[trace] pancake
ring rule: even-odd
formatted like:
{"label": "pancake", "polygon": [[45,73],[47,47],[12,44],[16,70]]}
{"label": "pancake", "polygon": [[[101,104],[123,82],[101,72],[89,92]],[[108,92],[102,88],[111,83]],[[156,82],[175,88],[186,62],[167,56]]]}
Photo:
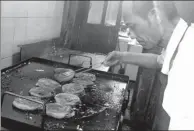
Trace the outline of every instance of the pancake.
{"label": "pancake", "polygon": [[[13,106],[21,110],[28,111],[40,110],[43,109],[42,105],[38,103],[34,102],[21,98],[15,98],[13,102]],[[42,102],[39,98],[31,96],[26,96],[24,97],[28,98]]]}
{"label": "pancake", "polygon": [[58,119],[69,118],[74,116],[75,114],[76,113],[72,110],[71,106],[63,106],[57,103],[48,103],[46,106],[46,114],[51,117]]}
{"label": "pancake", "polygon": [[85,86],[83,87],[89,86],[94,84],[94,82],[90,80],[84,80],[77,78],[73,78],[72,82],[78,84]]}
{"label": "pancake", "polygon": [[64,93],[60,93],[55,96],[55,101],[61,105],[67,105],[74,106],[80,104],[81,102],[80,98],[76,95],[72,94]]}
{"label": "pancake", "polygon": [[51,89],[56,92],[61,92],[61,85],[57,82],[51,79],[45,78],[41,78],[41,80],[40,78],[36,84],[37,87],[47,88]]}
{"label": "pancake", "polygon": [[94,74],[88,73],[83,73],[79,72],[81,73],[77,73],[76,72],[75,77],[81,80],[86,80],[95,81],[96,80],[96,76]]}
{"label": "pancake", "polygon": [[75,73],[72,69],[64,68],[57,68],[53,71],[55,72],[54,77],[57,81],[61,83],[62,82],[66,82],[71,80],[72,78],[73,80],[73,76],[74,78]]}
{"label": "pancake", "polygon": [[53,97],[54,93],[55,94],[53,90],[49,88],[39,87],[34,87],[30,89],[29,92],[30,95],[33,96],[41,98],[48,98]]}
{"label": "pancake", "polygon": [[40,78],[36,84],[36,86],[49,88],[54,89],[61,87],[61,85],[57,82],[51,79],[45,78]]}
{"label": "pancake", "polygon": [[71,84],[66,84],[62,86],[62,92],[67,93],[74,94],[80,96],[80,97],[85,95],[85,90],[84,89],[85,87],[83,85],[74,83],[69,83]]}

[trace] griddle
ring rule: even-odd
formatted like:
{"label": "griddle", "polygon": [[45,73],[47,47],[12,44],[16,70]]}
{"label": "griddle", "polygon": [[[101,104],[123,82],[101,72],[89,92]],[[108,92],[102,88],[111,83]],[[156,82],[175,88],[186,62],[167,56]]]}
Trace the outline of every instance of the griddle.
{"label": "griddle", "polygon": [[[29,95],[28,92],[35,84],[39,78],[49,78],[54,80],[54,68],[68,68],[76,70],[82,67],[80,67],[62,63],[39,58],[33,57],[17,64],[13,66],[1,70],[1,86],[2,84],[1,93],[2,100],[1,103],[1,117],[2,127],[12,130],[33,130],[31,131],[46,130],[58,131],[67,130],[77,130],[77,127],[81,127],[78,129],[87,130],[118,130],[121,123],[121,118],[127,106],[129,99],[129,92],[128,88],[129,80],[128,76],[127,76],[94,70],[90,70],[89,73],[95,74],[97,78],[95,83],[97,84],[95,85],[102,84],[106,85],[112,88],[112,91],[108,92],[104,92],[100,90],[96,92],[93,92],[89,90],[87,91],[89,95],[87,95],[86,99],[91,101],[85,104],[85,106],[90,107],[91,102],[95,105],[103,105],[104,100],[109,106],[104,110],[96,114],[89,117],[74,118],[66,119],[59,120],[45,116],[43,112],[26,112],[15,109],[12,105],[12,103],[16,96],[6,94],[7,91],[12,92],[19,95]],[[96,101],[92,101],[91,97],[94,96]],[[101,106],[97,106],[98,108]]]}

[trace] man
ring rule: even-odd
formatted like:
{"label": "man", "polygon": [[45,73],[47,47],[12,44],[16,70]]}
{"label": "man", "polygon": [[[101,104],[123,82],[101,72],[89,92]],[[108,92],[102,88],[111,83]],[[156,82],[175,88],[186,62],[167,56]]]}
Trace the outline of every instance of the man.
{"label": "man", "polygon": [[164,119],[159,123],[163,126],[158,128],[162,129],[177,130],[194,129],[194,108],[193,104],[194,98],[194,85],[192,81],[192,74],[194,74],[194,37],[194,27],[189,27],[187,23],[179,16],[176,8],[172,1],[159,1],[155,2],[151,1],[133,1],[132,8],[132,14],[124,9],[124,20],[128,25],[130,29],[131,37],[136,38],[139,43],[145,48],[148,49],[152,48],[157,45],[158,45],[164,48],[164,50],[161,55],[146,53],[119,52],[115,51],[111,52],[107,57],[104,63],[105,65],[110,66],[115,65],[121,62],[124,63],[134,64],[142,67],[149,68],[161,68],[161,72],[166,75],[168,75],[168,83],[164,94],[163,107],[167,113],[170,117],[170,122],[169,127],[163,127],[168,125],[163,124],[166,120],[167,114],[165,117],[163,114],[161,119]]}

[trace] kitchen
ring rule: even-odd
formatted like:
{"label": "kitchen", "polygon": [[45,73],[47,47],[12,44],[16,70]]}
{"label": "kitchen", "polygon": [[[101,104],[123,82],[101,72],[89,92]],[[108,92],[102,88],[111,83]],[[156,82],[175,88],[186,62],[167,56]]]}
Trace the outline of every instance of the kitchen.
{"label": "kitchen", "polygon": [[[154,119],[156,119],[154,114],[158,97],[158,91],[161,85],[157,82],[158,76],[158,70],[140,68],[140,67],[128,64],[121,64],[117,66],[109,68],[101,64],[108,53],[114,50],[134,52],[149,52],[158,54],[162,51],[158,46],[151,50],[146,50],[134,40],[129,37],[126,32],[121,32],[122,10],[122,5],[127,4],[130,6],[130,1],[78,1],[1,1],[1,70],[5,71],[14,68],[10,66],[19,66],[17,64],[26,60],[42,63],[47,62],[46,60],[65,64],[75,68],[76,70],[81,67],[89,68],[92,67],[97,73],[107,75],[107,78],[115,76],[115,81],[124,82],[119,79],[123,79],[128,85],[125,97],[127,97],[124,106],[130,112],[127,114],[133,116],[134,121],[142,121],[150,126],[154,126]],[[176,3],[177,8],[184,19],[190,22],[194,22],[194,18],[192,15],[194,2],[187,2],[181,1]],[[124,128],[110,125],[109,128],[102,127],[98,129],[112,129]],[[40,65],[40,69],[35,67],[35,72],[40,73],[44,72]],[[115,119],[115,123],[122,123],[128,127],[125,128],[130,128],[130,125],[125,122],[119,122]],[[122,121],[122,117],[127,117],[124,110],[119,118]],[[21,127],[25,127],[21,121],[20,128],[18,123],[18,129],[24,129]],[[92,125],[88,125],[86,130],[92,128]],[[12,89],[17,91],[17,86]],[[5,126],[7,126],[6,120],[4,119]],[[158,88],[152,88],[156,86]],[[13,90],[7,90],[11,92]]]}

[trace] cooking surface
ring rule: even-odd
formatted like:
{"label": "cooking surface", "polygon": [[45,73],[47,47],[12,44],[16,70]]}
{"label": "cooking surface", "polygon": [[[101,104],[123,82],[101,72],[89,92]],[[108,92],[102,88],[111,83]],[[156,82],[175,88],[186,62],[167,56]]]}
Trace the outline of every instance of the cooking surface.
{"label": "cooking surface", "polygon": [[[108,86],[110,90],[102,90],[88,91],[86,99],[91,101],[89,103],[102,105],[104,104],[109,105],[109,108],[100,113],[88,118],[82,119],[75,118],[68,120],[56,120],[52,118],[46,117],[45,120],[45,128],[52,130],[57,127],[57,129],[63,129],[66,125],[70,126],[75,127],[79,125],[86,130],[92,129],[101,130],[105,130],[116,129],[121,113],[121,109],[123,102],[124,91],[127,85],[127,81],[118,77],[111,77],[94,71],[97,77],[96,85],[102,84]],[[2,91],[10,91],[22,95],[28,95],[28,91],[33,87],[39,78],[45,78],[45,77],[49,78],[54,79],[53,77],[54,71],[53,73],[54,68],[59,67],[71,67],[64,64],[55,64],[51,62],[46,63],[44,62],[31,61],[26,63],[26,65],[22,65],[13,71],[2,73]],[[36,112],[32,113],[25,113],[19,110],[13,109],[12,104],[14,97],[6,95],[3,102],[2,109],[2,117],[8,118],[35,126],[41,127],[41,122],[42,118],[40,114]],[[77,67],[71,66],[72,69],[75,69]]]}

